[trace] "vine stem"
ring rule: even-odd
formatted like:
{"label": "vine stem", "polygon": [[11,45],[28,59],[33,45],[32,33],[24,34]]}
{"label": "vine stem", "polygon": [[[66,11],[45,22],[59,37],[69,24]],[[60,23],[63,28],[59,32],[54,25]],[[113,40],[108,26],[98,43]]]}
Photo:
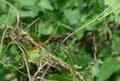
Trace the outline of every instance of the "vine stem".
{"label": "vine stem", "polygon": [[1,39],[0,50],[0,57],[2,52],[3,47],[3,43],[5,36],[6,33],[9,27],[7,25],[7,27],[4,31]]}

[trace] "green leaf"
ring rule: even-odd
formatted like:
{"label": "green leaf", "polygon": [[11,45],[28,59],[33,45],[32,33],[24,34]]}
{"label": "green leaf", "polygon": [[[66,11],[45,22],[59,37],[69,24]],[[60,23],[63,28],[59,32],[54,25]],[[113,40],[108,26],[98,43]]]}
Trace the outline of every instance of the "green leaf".
{"label": "green leaf", "polygon": [[106,5],[110,5],[113,1],[111,0],[104,0]]}
{"label": "green leaf", "polygon": [[73,2],[72,0],[58,0],[58,7],[59,5],[60,9],[64,9],[70,6]]}
{"label": "green leaf", "polygon": [[27,6],[26,8],[27,10],[23,10],[21,9],[19,10],[21,18],[22,17],[33,17],[33,18],[38,15],[39,9],[39,7],[35,5],[36,6],[28,7],[30,9],[27,9]]}
{"label": "green leaf", "polygon": [[33,10],[26,11],[22,10],[20,10],[20,16],[23,17],[35,17],[34,12]]}
{"label": "green leaf", "polygon": [[115,22],[118,24],[120,24],[120,8],[118,9],[114,12],[115,18]]}
{"label": "green leaf", "polygon": [[72,78],[71,80],[69,76],[69,78],[67,77],[62,76],[58,74],[52,74],[48,76],[47,77],[45,81],[72,81]]}
{"label": "green leaf", "polygon": [[[111,6],[112,9],[115,9],[116,7],[120,6],[119,3],[120,3],[120,0],[114,0],[113,2],[112,0],[104,0],[106,5],[109,5],[109,6],[114,3],[114,5]],[[116,1],[116,2],[115,2]]]}
{"label": "green leaf", "polygon": [[120,13],[120,6],[119,2],[120,4],[120,0],[115,0],[116,2],[115,3],[111,0],[105,0],[105,4],[110,6],[113,2],[115,4],[111,6],[111,9],[115,11],[112,13]]}
{"label": "green leaf", "polygon": [[86,51],[85,48],[82,48],[76,52],[76,56],[74,57],[75,59],[74,60],[75,62],[78,66],[82,66],[82,69],[85,69],[88,65],[90,59],[89,56],[88,56]]}
{"label": "green leaf", "polygon": [[114,5],[111,6],[111,8],[115,16],[115,22],[119,24],[120,24],[120,14],[119,16],[120,12],[120,0],[114,0],[117,2],[114,3],[114,1],[110,0],[105,0],[105,4],[110,6],[113,2],[114,4]]}
{"label": "green leaf", "polygon": [[114,36],[114,41],[115,49],[114,47],[115,51],[116,52],[120,52],[120,42],[119,44],[120,40],[120,37]]}
{"label": "green leaf", "polygon": [[53,26],[49,25],[51,26],[45,27],[45,24],[41,22],[40,24],[39,22],[38,29],[38,33],[40,34],[47,35],[52,34],[53,30]]}
{"label": "green leaf", "polygon": [[108,58],[105,60],[100,68],[99,72],[98,73],[98,80],[96,81],[106,81],[114,72],[116,68],[116,64],[114,62],[113,64],[113,59],[109,57],[110,58]]}
{"label": "green leaf", "polygon": [[12,45],[10,48],[11,59],[12,58],[16,61],[20,61],[18,60],[22,57],[19,55],[19,52],[16,45]]}
{"label": "green leaf", "polygon": [[120,24],[120,15],[118,14],[116,15],[115,16],[115,22],[118,24]]}
{"label": "green leaf", "polygon": [[104,0],[93,0],[93,4],[95,9],[96,9],[97,12],[99,12],[103,11],[104,7]]}
{"label": "green leaf", "polygon": [[0,25],[2,25],[4,23],[10,25],[11,25],[15,22],[15,18],[16,19],[14,14],[12,13],[7,13],[9,14],[4,14],[0,16]]}
{"label": "green leaf", "polygon": [[77,22],[80,18],[79,10],[77,9],[73,10],[69,9],[65,9],[67,10],[64,10],[64,16],[69,20],[71,24],[73,24],[77,23]]}
{"label": "green leaf", "polygon": [[45,81],[57,81],[55,80],[49,80],[45,79]]}
{"label": "green leaf", "polygon": [[28,62],[37,63],[39,60],[39,55],[40,57],[39,50],[37,48],[36,50],[28,51],[27,54],[28,58]]}
{"label": "green leaf", "polygon": [[0,0],[0,9],[3,9],[6,5],[6,3],[2,0]]}
{"label": "green leaf", "polygon": [[18,51],[16,45],[12,45],[10,49],[11,53],[14,54],[18,54]]}
{"label": "green leaf", "polygon": [[7,15],[3,14],[5,15],[1,15],[0,18],[0,26],[4,23],[7,18]]}
{"label": "green leaf", "polygon": [[53,10],[53,8],[49,0],[41,0],[38,4],[41,8],[48,9],[49,10]]}
{"label": "green leaf", "polygon": [[120,64],[120,56],[118,57],[116,57],[117,62]]}
{"label": "green leaf", "polygon": [[30,6],[35,4],[37,0],[29,0],[31,1],[27,0],[16,0],[23,6]]}
{"label": "green leaf", "polygon": [[76,35],[78,39],[81,39],[83,37],[84,33],[85,30],[83,29],[78,32],[74,34]]}

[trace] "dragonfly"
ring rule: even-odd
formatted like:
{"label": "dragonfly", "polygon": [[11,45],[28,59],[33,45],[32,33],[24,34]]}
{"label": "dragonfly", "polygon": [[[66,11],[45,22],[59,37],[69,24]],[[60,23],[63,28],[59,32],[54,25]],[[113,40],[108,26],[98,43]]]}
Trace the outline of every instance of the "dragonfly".
{"label": "dragonfly", "polygon": [[34,50],[41,47],[51,43],[57,41],[61,39],[63,37],[60,35],[58,36],[53,36],[49,39],[45,41],[44,42],[37,45],[31,48],[30,50]]}

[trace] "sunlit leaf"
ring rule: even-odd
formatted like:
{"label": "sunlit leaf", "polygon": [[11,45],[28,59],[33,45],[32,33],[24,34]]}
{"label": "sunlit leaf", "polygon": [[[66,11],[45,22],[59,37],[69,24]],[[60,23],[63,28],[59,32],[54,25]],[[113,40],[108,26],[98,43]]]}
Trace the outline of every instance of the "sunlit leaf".
{"label": "sunlit leaf", "polygon": [[29,7],[29,9],[25,8],[28,10],[23,10],[21,9],[19,10],[21,18],[22,17],[33,17],[37,16],[39,11],[39,7],[37,6],[31,6],[33,7]]}
{"label": "sunlit leaf", "polygon": [[77,23],[77,22],[80,18],[79,10],[77,9],[73,10],[69,9],[65,9],[67,10],[64,10],[64,16],[69,20],[71,24],[73,24]]}
{"label": "sunlit leaf", "polygon": [[46,27],[44,24],[45,23],[39,23],[38,28],[38,33],[40,34],[47,35],[52,34],[53,30],[53,27],[51,26]]}
{"label": "sunlit leaf", "polygon": [[53,8],[49,0],[41,0],[38,4],[41,8],[48,9],[49,10],[53,10]]}
{"label": "sunlit leaf", "polygon": [[40,57],[39,50],[37,49],[35,50],[29,51],[27,52],[28,60],[29,62],[36,63],[39,61],[39,55]]}

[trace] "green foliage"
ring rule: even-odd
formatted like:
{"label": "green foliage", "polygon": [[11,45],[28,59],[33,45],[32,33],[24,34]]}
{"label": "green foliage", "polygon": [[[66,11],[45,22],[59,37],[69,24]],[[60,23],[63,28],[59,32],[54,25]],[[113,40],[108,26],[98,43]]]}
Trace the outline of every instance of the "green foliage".
{"label": "green foliage", "polygon": [[38,4],[40,7],[44,9],[53,10],[53,8],[49,0],[41,0]]}
{"label": "green foliage", "polygon": [[19,0],[16,2],[20,3],[21,6],[33,6],[36,2],[38,0],[33,0],[29,1],[25,0]]}
{"label": "green foliage", "polygon": [[77,23],[77,22],[80,18],[79,10],[77,9],[73,10],[69,9],[65,9],[64,12],[64,16],[69,20],[71,24],[73,24]]}
{"label": "green foliage", "polygon": [[[120,0],[0,0],[0,70],[0,76],[3,77],[0,81],[11,81],[17,79],[16,81],[22,80],[25,81],[29,79],[37,73],[35,80],[40,80],[37,78],[42,77],[47,81],[75,81],[76,79],[79,81],[78,75],[76,75],[75,70],[79,73],[83,73],[83,76],[86,81],[120,81],[120,55],[119,57],[120,51],[120,36]],[[47,54],[39,50],[29,50],[37,43],[41,43],[45,40],[49,40],[52,36],[56,36],[60,35],[63,37],[54,42],[52,42],[42,47],[49,53],[54,53],[54,56],[61,59],[65,63],[67,63],[70,67],[70,71],[67,66],[62,67],[59,63]],[[34,42],[31,42],[32,39],[28,37],[33,37]],[[63,40],[68,37],[68,39],[63,42]],[[78,67],[73,67],[76,65]],[[61,43],[62,41],[62,45],[60,45]],[[9,75],[10,77],[6,76]],[[36,71],[39,70],[39,72]]]}
{"label": "green foliage", "polygon": [[44,81],[59,81],[57,80],[62,81],[74,81],[70,79],[69,78],[71,77],[67,78],[69,77],[64,77],[58,74],[54,74],[49,76],[48,76],[46,80]]}
{"label": "green foliage", "polygon": [[38,50],[34,50],[32,51],[28,51],[27,53],[28,61],[32,63],[37,63],[39,60],[39,55],[40,57],[39,52]]}
{"label": "green foliage", "polygon": [[38,30],[38,34],[42,35],[40,34],[44,35],[48,35],[52,34],[54,29],[53,30],[53,26],[49,25],[47,28],[45,25],[45,23],[41,23],[43,22],[39,23],[38,28],[37,32]]}
{"label": "green foliage", "polygon": [[113,73],[113,71],[114,73],[116,69],[116,65],[117,64],[113,63],[113,59],[112,58],[108,58],[103,62],[102,66],[101,66],[97,76],[98,76],[98,80],[96,81],[104,81],[108,79]]}

